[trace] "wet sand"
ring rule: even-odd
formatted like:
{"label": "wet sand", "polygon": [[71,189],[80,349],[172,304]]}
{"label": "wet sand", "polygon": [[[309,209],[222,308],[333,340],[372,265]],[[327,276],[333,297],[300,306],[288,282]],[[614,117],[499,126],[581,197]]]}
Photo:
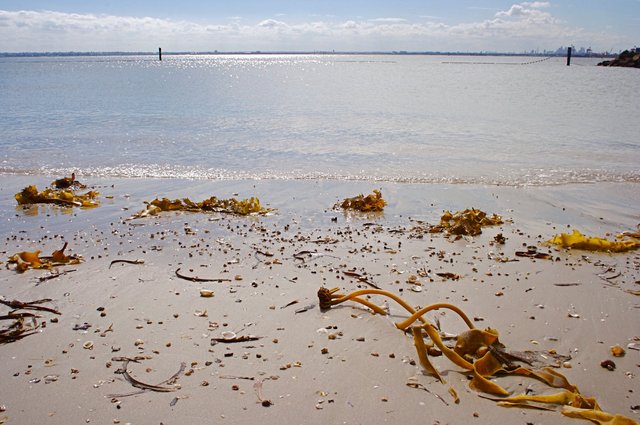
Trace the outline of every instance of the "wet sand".
{"label": "wet sand", "polygon": [[[556,412],[499,407],[469,388],[467,375],[444,356],[431,359],[447,381],[446,386],[422,372],[411,337],[393,326],[408,314],[389,300],[390,316],[375,315],[361,305],[348,302],[322,312],[315,294],[320,287],[340,287],[342,294],[370,286],[352,273],[421,307],[439,301],[457,304],[478,326],[498,329],[501,343],[514,350],[552,350],[572,358],[558,369],[585,395],[596,397],[603,410],[638,419],[640,352],[633,348],[640,344],[640,300],[631,292],[640,290],[640,252],[613,254],[560,250],[543,244],[555,234],[576,228],[589,235],[603,236],[635,230],[640,218],[640,188],[633,184],[603,184],[529,188],[320,181],[235,181],[117,180],[81,179],[101,192],[101,207],[82,211],[46,206],[17,209],[13,195],[29,184],[47,185],[53,178],[4,175],[0,196],[0,235],[4,241],[0,274],[0,294],[7,300],[31,301],[51,297],[49,305],[63,314],[38,312],[46,326],[34,335],[0,346],[0,423],[17,424],[128,423],[135,424],[258,423],[289,424],[425,423],[454,424],[530,423],[543,424],[579,423]],[[244,198],[255,196],[278,212],[263,218],[177,212],[131,221],[125,221],[154,197],[204,199],[211,196]],[[503,216],[505,224],[483,229],[483,234],[457,240],[419,230],[438,221],[444,210],[455,211],[473,207]],[[50,272],[33,269],[19,275],[5,260],[13,253],[41,249],[47,255],[67,241],[69,254],[82,255],[84,263],[58,268],[60,277],[39,281]],[[331,207],[343,198],[380,188],[389,205],[380,215],[345,214]],[[137,390],[118,369],[124,365],[114,357],[140,357],[126,366],[132,378],[157,386],[185,366],[174,383],[161,384],[170,392],[147,391],[137,395],[126,395]],[[513,394],[554,392],[532,379],[506,377],[495,380]],[[450,334],[464,330],[464,324],[450,312],[437,311],[428,315]],[[551,254],[552,260],[515,257],[529,245]],[[214,341],[230,334],[260,338],[233,343]],[[626,356],[613,358],[609,347],[618,344],[626,349]],[[176,270],[182,275],[225,281],[195,282],[177,277]],[[412,376],[429,391],[406,386]],[[461,402],[456,405],[448,391],[449,385],[457,391]],[[601,367],[603,359],[616,362],[613,372]],[[438,273],[459,274],[458,280],[443,278]],[[499,232],[507,239],[504,245],[494,243]],[[201,289],[212,290],[214,297],[200,297]],[[113,260],[144,260],[143,264],[132,264]],[[370,301],[384,305],[385,299],[375,295]],[[0,305],[0,316],[11,309]]]}

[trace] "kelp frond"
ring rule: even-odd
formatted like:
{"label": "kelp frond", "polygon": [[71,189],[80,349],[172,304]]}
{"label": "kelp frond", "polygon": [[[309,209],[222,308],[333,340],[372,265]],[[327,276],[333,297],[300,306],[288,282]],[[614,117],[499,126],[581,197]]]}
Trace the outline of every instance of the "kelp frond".
{"label": "kelp frond", "polygon": [[193,202],[188,198],[169,200],[168,198],[156,199],[147,203],[147,207],[130,218],[141,218],[152,215],[156,215],[161,212],[166,211],[212,212],[218,212],[244,216],[251,215],[264,215],[275,210],[262,207],[258,198],[252,197],[248,199],[238,200],[234,198],[226,199],[221,199],[214,196],[200,202]]}
{"label": "kelp frond", "polygon": [[41,250],[31,251],[25,251],[15,254],[8,259],[8,263],[16,265],[16,270],[18,273],[22,273],[29,269],[50,269],[57,266],[70,265],[78,264],[82,262],[82,258],[80,256],[74,255],[67,256],[64,252],[68,244],[66,242],[63,247],[59,250],[54,251],[51,256],[40,257]]}
{"label": "kelp frond", "polygon": [[[622,425],[638,423],[621,415],[612,415],[601,410],[595,398],[583,396],[575,385],[571,384],[565,376],[549,367],[534,369],[528,367],[530,362],[514,353],[508,352],[498,339],[498,332],[493,329],[480,330],[476,328],[463,311],[454,305],[446,303],[432,304],[417,311],[399,296],[388,291],[376,289],[363,289],[344,295],[338,293],[339,288],[330,289],[322,287],[318,291],[320,308],[324,310],[346,301],[354,301],[369,307],[377,314],[386,315],[386,310],[361,297],[365,295],[380,295],[393,299],[410,314],[410,318],[395,324],[399,329],[404,330],[410,327],[420,363],[426,372],[434,376],[444,384],[444,379],[429,359],[429,351],[424,340],[426,334],[431,341],[429,345],[434,345],[451,361],[459,367],[469,372],[472,377],[470,387],[479,392],[500,397],[496,398],[484,397],[496,401],[500,406],[537,408],[552,410],[561,408],[560,412],[566,416],[592,420],[600,424]],[[445,345],[440,335],[440,330],[423,316],[428,312],[439,309],[448,309],[456,313],[465,323],[469,329],[459,334],[453,348]],[[553,388],[563,389],[560,393],[543,395],[512,395],[505,389],[490,378],[500,375],[516,375],[535,379]],[[516,359],[523,361],[526,366],[515,364]],[[450,393],[455,394],[455,390],[450,387]]]}
{"label": "kelp frond", "polygon": [[373,190],[373,193],[366,196],[362,194],[354,197],[344,199],[342,202],[336,205],[343,209],[360,211],[361,212],[378,212],[382,211],[386,205],[386,201],[382,198],[382,194],[380,190]]}
{"label": "kelp frond", "polygon": [[62,189],[46,188],[40,192],[34,184],[26,187],[14,196],[19,205],[38,204],[52,204],[75,207],[92,208],[99,205],[97,200],[99,193],[95,191],[89,191],[83,194],[75,194],[70,188]]}
{"label": "kelp frond", "polygon": [[503,224],[502,218],[496,214],[489,216],[483,211],[471,208],[453,213],[446,211],[441,217],[440,224],[432,227],[431,230],[432,234],[446,231],[449,235],[465,235],[474,236],[482,233],[481,227]]}
{"label": "kelp frond", "polygon": [[561,233],[555,236],[546,243],[557,245],[559,247],[592,251],[611,252],[624,252],[640,248],[640,240],[632,235],[623,234],[618,237],[619,241],[612,241],[597,237],[591,237],[583,235],[580,231],[574,229],[572,234]]}

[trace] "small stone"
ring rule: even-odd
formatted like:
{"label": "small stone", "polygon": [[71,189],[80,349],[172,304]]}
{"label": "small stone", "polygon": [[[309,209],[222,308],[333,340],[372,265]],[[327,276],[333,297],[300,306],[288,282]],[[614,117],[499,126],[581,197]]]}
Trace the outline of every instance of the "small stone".
{"label": "small stone", "polygon": [[616,367],[615,363],[613,361],[609,360],[605,360],[601,362],[600,366],[607,369],[610,371],[614,371]]}

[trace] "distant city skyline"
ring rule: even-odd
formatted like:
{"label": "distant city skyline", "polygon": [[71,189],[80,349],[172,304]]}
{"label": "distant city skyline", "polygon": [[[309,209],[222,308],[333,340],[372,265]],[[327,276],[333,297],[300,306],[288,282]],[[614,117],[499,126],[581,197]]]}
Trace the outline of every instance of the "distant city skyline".
{"label": "distant city skyline", "polygon": [[195,0],[178,3],[162,0],[88,2],[80,0],[35,1],[0,0],[0,52],[129,51],[153,51],[160,47],[166,52],[219,51],[362,51],[535,52],[553,51],[560,46],[578,46],[598,52],[617,52],[640,44],[640,0],[580,0],[568,0],[519,2],[490,0],[480,1],[454,1],[406,0],[402,2],[375,0],[328,0],[320,2],[283,0],[237,0],[233,2],[215,2]]}

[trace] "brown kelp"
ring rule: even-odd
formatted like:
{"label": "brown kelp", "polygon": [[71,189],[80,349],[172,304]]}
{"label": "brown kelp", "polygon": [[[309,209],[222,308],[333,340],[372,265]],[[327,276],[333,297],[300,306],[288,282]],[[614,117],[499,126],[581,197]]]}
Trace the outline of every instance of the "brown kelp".
{"label": "brown kelp", "polygon": [[[532,362],[516,353],[507,351],[504,345],[499,342],[499,333],[493,329],[478,330],[462,310],[453,304],[445,303],[435,303],[417,310],[396,294],[385,290],[373,289],[361,289],[345,295],[338,293],[339,288],[330,289],[322,287],[317,291],[321,309],[328,309],[335,305],[348,301],[353,301],[361,304],[382,315],[388,314],[385,310],[372,302],[361,297],[367,295],[379,295],[391,298],[406,310],[411,316],[395,325],[401,330],[411,329],[420,364],[430,374],[445,384],[441,375],[429,360],[430,347],[434,346],[451,361],[471,375],[470,387],[478,392],[501,397],[492,399],[502,406],[550,409],[553,406],[561,408],[560,412],[566,416],[592,420],[598,423],[612,425],[635,424],[635,421],[620,415],[612,415],[601,410],[595,398],[583,396],[575,385],[571,384],[565,376],[550,367],[531,368]],[[517,395],[511,396],[509,392],[489,378],[501,375],[516,375],[535,379],[561,391],[548,395]],[[453,347],[445,345],[437,327],[424,317],[429,311],[447,309],[457,314],[469,329],[459,334]],[[426,335],[430,339],[425,342]],[[455,390],[449,392],[455,394]]]}
{"label": "brown kelp", "polygon": [[74,189],[83,189],[87,187],[75,179],[75,173],[70,177],[65,177],[54,181],[51,186],[39,191],[36,185],[31,185],[26,187],[14,196],[19,205],[40,204],[52,204],[71,207],[93,208],[99,205],[97,199],[100,194],[96,191],[91,190],[81,194],[76,193]]}
{"label": "brown kelp", "polygon": [[453,213],[446,211],[441,217],[440,224],[433,226],[430,231],[434,233],[446,232],[450,235],[464,235],[475,236],[482,233],[481,228],[485,226],[490,226],[502,224],[503,222],[501,217],[495,213],[490,216],[486,213],[477,209],[472,208]]}
{"label": "brown kelp", "polygon": [[262,207],[258,198],[254,197],[247,199],[239,200],[235,198],[225,199],[220,199],[213,196],[208,199],[198,202],[193,202],[188,198],[169,200],[168,198],[156,199],[146,203],[147,207],[130,218],[133,219],[156,215],[161,212],[166,211],[208,212],[217,212],[243,216],[252,215],[264,215],[275,210]]}
{"label": "brown kelp", "polygon": [[31,251],[22,251],[8,258],[8,264],[16,264],[16,270],[18,273],[22,273],[29,269],[52,269],[53,267],[78,264],[82,262],[82,257],[75,255],[66,255],[64,252],[68,245],[66,241],[62,248],[53,252],[51,256],[40,257],[41,250]]}
{"label": "brown kelp", "polygon": [[387,202],[382,198],[382,194],[380,190],[373,190],[373,193],[366,196],[362,194],[349,198],[344,199],[341,203],[336,204],[336,207],[348,210],[354,210],[362,212],[382,212]]}
{"label": "brown kelp", "polygon": [[51,299],[44,299],[27,302],[16,300],[8,301],[0,297],[0,304],[4,305],[12,309],[7,315],[0,315],[0,321],[12,321],[8,326],[0,328],[0,344],[11,343],[38,332],[40,328],[46,326],[37,321],[42,316],[26,311],[19,310],[28,310],[52,313],[58,315],[62,314],[58,310],[48,307],[40,305],[51,301]]}

